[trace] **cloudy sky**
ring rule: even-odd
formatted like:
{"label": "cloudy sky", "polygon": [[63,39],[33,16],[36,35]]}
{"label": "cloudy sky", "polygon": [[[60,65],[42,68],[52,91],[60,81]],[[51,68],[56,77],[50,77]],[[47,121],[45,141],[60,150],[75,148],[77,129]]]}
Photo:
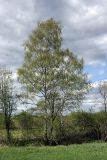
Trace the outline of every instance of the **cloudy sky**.
{"label": "cloudy sky", "polygon": [[[33,28],[37,25],[38,21],[46,20],[51,17],[58,21],[62,24],[63,42],[63,47],[70,48],[74,53],[78,55],[78,57],[83,57],[85,62],[85,66],[84,70],[88,73],[89,78],[95,85],[98,80],[106,80],[107,78],[107,20],[107,0],[100,0],[102,1],[94,0],[0,0],[0,65],[5,65],[13,70],[15,76],[16,69],[22,64],[23,60],[24,53],[23,48],[23,43],[26,39]],[[92,102],[93,94],[90,94],[88,99]]]}
{"label": "cloudy sky", "polygon": [[100,80],[107,79],[106,68],[107,70],[107,1],[105,0],[100,1],[96,0],[0,0],[0,65],[5,65],[11,68],[15,71],[22,63],[24,54],[22,45],[31,31],[37,24],[37,22],[41,20],[45,20],[51,17],[56,20],[61,22],[63,29],[62,31],[64,40],[63,43],[63,47],[68,47],[76,54],[80,57],[83,57],[85,62],[85,70],[89,75],[90,80],[93,82]]}

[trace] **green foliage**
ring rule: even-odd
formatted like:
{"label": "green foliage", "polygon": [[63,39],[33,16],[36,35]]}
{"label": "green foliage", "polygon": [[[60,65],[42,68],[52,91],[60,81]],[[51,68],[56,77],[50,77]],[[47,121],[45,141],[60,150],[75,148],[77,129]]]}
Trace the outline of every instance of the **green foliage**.
{"label": "green foliage", "polygon": [[65,124],[64,122],[65,132],[65,137],[64,139],[65,143],[80,143],[89,141],[95,139],[95,133],[94,128],[95,124],[94,120],[93,115],[92,113],[80,112],[75,112],[69,115],[65,116],[64,120]]}
{"label": "green foliage", "polygon": [[[51,145],[66,144],[80,143],[98,140],[106,141],[107,139],[107,113],[103,112],[92,113],[82,112],[77,112],[64,116],[63,117],[63,128],[61,128],[60,121],[60,116],[57,116],[53,123],[54,131],[53,129],[52,136],[52,140]],[[40,144],[49,144],[49,140],[48,143],[45,143],[44,138],[44,116],[40,115],[32,115],[31,113],[27,112],[22,112],[17,115],[13,117],[12,118],[13,125],[12,132],[13,141],[16,145],[20,145],[35,144],[33,145]],[[5,131],[3,127],[4,126],[1,126],[0,137],[0,141],[5,140]],[[47,134],[48,137],[51,137],[50,126],[50,117],[47,117],[48,121],[47,122],[48,127]],[[1,119],[0,124],[4,125],[3,124],[3,119],[1,114]]]}
{"label": "green foliage", "polygon": [[79,143],[86,141],[95,140],[99,140],[106,141],[107,139],[107,113],[105,112],[90,113],[84,112],[76,112],[66,116],[65,119],[65,126],[66,140],[67,142],[67,137],[69,138],[69,142],[71,138],[71,142],[70,143],[76,142]]}
{"label": "green foliage", "polygon": [[100,139],[104,141],[107,141],[107,113],[105,112],[99,112],[94,114],[95,125],[95,129],[97,133],[98,137],[98,139]]}

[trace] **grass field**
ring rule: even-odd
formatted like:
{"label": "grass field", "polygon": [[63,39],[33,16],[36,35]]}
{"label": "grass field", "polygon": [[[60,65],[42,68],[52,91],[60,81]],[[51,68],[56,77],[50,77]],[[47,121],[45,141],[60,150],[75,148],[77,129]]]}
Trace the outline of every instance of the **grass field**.
{"label": "grass field", "polygon": [[48,147],[12,147],[0,147],[0,160],[107,160],[107,144],[105,143],[89,143],[91,144],[74,145],[66,146]]}

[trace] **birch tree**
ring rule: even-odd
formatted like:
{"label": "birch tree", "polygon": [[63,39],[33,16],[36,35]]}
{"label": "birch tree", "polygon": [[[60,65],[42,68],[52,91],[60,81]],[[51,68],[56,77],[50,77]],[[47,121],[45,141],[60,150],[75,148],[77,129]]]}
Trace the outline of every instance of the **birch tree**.
{"label": "birch tree", "polygon": [[38,25],[32,32],[24,44],[25,52],[25,56],[23,64],[18,70],[19,80],[23,85],[25,87],[26,91],[30,93],[30,95],[37,96],[39,96],[39,103],[38,101],[37,108],[43,113],[45,125],[44,136],[46,140],[49,139],[52,143],[52,140],[54,136],[53,131],[54,133],[54,123],[57,116],[58,116],[62,117],[63,113],[69,110],[78,106],[82,100],[84,96],[87,87],[86,87],[88,83],[87,84],[86,74],[84,74],[83,69],[83,61],[82,59],[78,59],[69,49],[62,49],[61,25],[53,19],[49,19],[49,20],[42,22],[41,21]]}

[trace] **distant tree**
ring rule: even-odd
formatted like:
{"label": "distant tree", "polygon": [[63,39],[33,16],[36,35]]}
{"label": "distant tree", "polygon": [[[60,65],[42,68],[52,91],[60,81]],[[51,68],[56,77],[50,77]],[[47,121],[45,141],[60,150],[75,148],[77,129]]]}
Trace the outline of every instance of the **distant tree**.
{"label": "distant tree", "polygon": [[15,96],[12,77],[12,72],[9,70],[5,68],[1,67],[0,70],[0,109],[4,116],[4,122],[7,134],[7,141],[10,142],[11,138],[10,132],[11,124],[12,115],[16,108]]}
{"label": "distant tree", "polygon": [[17,115],[17,120],[18,118],[19,125],[22,131],[23,135],[25,139],[29,140],[31,131],[32,131],[33,123],[33,116],[29,113],[27,111],[23,111]]}
{"label": "distant tree", "polygon": [[101,101],[102,105],[102,107],[103,107],[105,112],[107,112],[107,82],[105,80],[104,82],[100,82],[98,89],[98,91],[102,99]]}
{"label": "distant tree", "polygon": [[52,141],[54,128],[54,124],[56,117],[60,115],[61,122],[61,126],[63,126],[62,114],[67,110],[67,111],[72,109],[78,106],[82,100],[84,96],[84,93],[86,93],[87,85],[86,75],[83,72],[83,60],[77,58],[69,49],[63,50],[61,47],[62,40],[61,33],[61,25],[52,19],[49,19],[49,20],[42,22],[39,23],[36,29],[34,29],[28,39],[24,44],[25,50],[25,55],[24,62],[21,68],[18,70],[19,80],[24,86],[30,94],[31,95],[35,96],[39,96],[39,101],[37,105],[38,109],[43,113],[45,125],[45,134],[44,132],[45,140],[49,138],[52,143]]}
{"label": "distant tree", "polygon": [[98,112],[94,114],[95,128],[97,134],[97,138],[98,140],[101,139],[103,141],[107,141],[107,112]]}

